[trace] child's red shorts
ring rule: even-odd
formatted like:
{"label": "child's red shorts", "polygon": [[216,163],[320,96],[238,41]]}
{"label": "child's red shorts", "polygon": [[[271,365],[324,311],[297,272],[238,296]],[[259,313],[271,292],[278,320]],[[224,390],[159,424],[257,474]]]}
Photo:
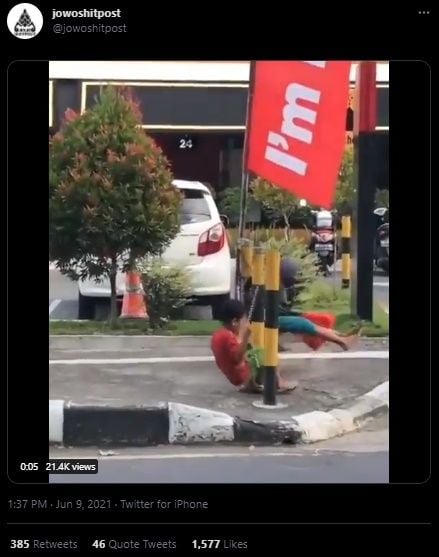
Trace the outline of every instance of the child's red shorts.
{"label": "child's red shorts", "polygon": [[[313,323],[321,327],[331,329],[335,328],[336,319],[335,315],[328,313],[315,313],[312,312],[308,313],[303,313],[302,316],[309,320]],[[314,350],[318,350],[326,341],[319,337],[315,336],[303,335],[303,342],[307,345]]]}

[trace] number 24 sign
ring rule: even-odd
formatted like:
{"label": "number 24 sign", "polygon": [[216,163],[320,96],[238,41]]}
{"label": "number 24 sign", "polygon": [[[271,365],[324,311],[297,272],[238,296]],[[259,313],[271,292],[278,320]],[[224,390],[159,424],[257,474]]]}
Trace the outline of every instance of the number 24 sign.
{"label": "number 24 sign", "polygon": [[193,144],[193,140],[190,138],[180,138],[179,141],[179,148],[182,149],[192,149],[194,145]]}

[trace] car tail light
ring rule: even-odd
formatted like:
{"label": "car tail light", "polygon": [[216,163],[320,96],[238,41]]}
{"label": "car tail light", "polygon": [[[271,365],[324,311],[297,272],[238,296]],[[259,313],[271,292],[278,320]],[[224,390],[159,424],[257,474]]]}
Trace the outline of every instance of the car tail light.
{"label": "car tail light", "polygon": [[216,253],[222,249],[224,245],[225,241],[225,236],[223,224],[219,223],[208,230],[201,235],[199,239],[198,248],[198,256],[205,256]]}

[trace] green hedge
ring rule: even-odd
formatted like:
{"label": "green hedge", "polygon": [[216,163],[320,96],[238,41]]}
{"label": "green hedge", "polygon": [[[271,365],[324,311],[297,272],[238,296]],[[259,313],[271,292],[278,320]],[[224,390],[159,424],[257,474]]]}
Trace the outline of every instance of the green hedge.
{"label": "green hedge", "polygon": [[[252,240],[256,243],[266,242],[273,237],[277,240],[281,240],[285,238],[285,229],[280,228],[276,229],[264,228],[245,231],[244,237]],[[289,236],[294,236],[295,238],[303,240],[304,243],[309,244],[311,237],[311,233],[309,230],[301,229],[290,229]],[[236,243],[238,236],[238,228],[229,228],[227,230],[232,258],[236,256]]]}

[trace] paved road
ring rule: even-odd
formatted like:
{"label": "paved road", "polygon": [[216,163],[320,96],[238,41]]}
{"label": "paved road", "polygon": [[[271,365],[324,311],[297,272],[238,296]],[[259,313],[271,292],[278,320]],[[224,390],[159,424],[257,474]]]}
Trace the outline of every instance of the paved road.
{"label": "paved road", "polygon": [[[49,319],[77,319],[77,301],[78,293],[77,284],[62,276],[58,271],[49,268]],[[374,299],[384,308],[388,310],[389,304],[389,278],[377,273],[374,279]],[[341,282],[341,276],[337,271],[336,276],[339,285]],[[327,280],[331,281],[333,280],[330,276]]]}
{"label": "paved road", "polygon": [[307,447],[272,447],[268,448],[254,447],[159,447],[155,448],[115,450],[114,456],[102,457],[97,449],[51,449],[51,458],[99,458],[99,471],[97,475],[63,475],[51,476],[51,483],[239,483],[388,483],[389,477],[388,430],[382,419],[370,426],[370,431],[363,431]]}
{"label": "paved road", "polygon": [[[222,456],[217,454],[209,458],[197,456],[186,458],[173,457],[151,458],[135,458],[128,460],[106,460],[100,463],[98,476],[81,476],[81,482],[90,483],[219,483],[388,483],[388,452],[365,453],[361,454],[326,452],[312,455],[305,454],[279,455]],[[51,483],[77,483],[78,480],[67,476],[60,476],[55,479],[51,478]]]}

